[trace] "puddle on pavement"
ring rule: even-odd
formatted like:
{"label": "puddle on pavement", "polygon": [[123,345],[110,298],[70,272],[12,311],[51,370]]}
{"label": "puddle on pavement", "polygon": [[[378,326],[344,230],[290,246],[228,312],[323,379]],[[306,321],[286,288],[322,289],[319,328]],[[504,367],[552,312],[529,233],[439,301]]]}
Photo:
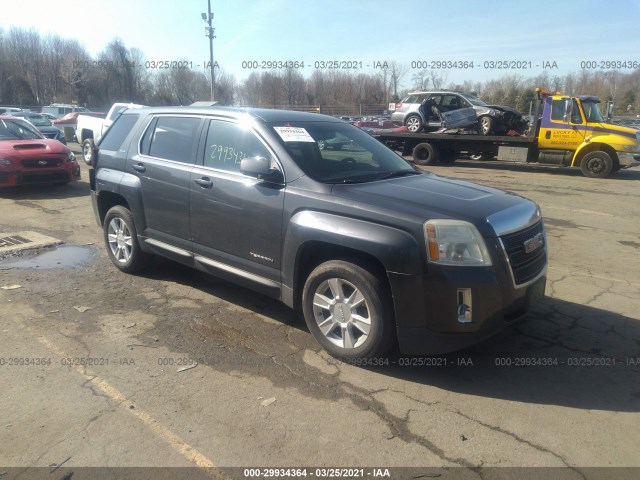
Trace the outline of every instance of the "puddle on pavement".
{"label": "puddle on pavement", "polygon": [[95,253],[90,247],[70,246],[61,246],[56,248],[44,250],[34,253],[27,251],[23,251],[20,256],[12,256],[0,260],[0,270],[17,269],[57,269],[76,268],[91,262],[95,257]]}

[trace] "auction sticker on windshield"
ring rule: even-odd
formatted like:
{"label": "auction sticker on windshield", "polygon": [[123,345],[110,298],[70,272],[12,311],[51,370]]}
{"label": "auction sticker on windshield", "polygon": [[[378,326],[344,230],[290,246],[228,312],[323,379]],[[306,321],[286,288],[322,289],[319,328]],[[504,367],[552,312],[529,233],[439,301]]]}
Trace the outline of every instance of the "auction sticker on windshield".
{"label": "auction sticker on windshield", "polygon": [[278,134],[279,134],[283,141],[288,142],[316,142],[308,133],[305,128],[297,127],[278,127],[274,127],[274,128]]}

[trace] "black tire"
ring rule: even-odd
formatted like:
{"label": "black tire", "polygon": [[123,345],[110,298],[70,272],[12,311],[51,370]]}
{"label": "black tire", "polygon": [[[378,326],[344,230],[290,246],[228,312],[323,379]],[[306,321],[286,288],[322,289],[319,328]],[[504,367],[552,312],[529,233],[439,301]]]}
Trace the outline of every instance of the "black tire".
{"label": "black tire", "polygon": [[103,225],[103,236],[109,257],[113,264],[122,271],[128,273],[133,273],[144,269],[147,265],[151,256],[141,250],[137,237],[137,232],[133,218],[130,211],[126,208],[122,206],[115,206],[108,211],[105,217]]}
{"label": "black tire", "polygon": [[[388,290],[382,280],[365,268],[345,261],[333,260],[324,263],[315,268],[306,280],[302,294],[302,307],[305,320],[310,331],[321,346],[332,356],[343,359],[371,358],[379,356],[387,352],[395,342],[395,333],[391,300]],[[359,300],[353,302],[354,297]]]}
{"label": "black tire", "polygon": [[89,166],[93,166],[95,153],[95,144],[93,138],[88,138],[83,141],[82,148],[82,157],[85,163]]}
{"label": "black tire", "polygon": [[412,153],[412,157],[414,162],[418,165],[431,165],[435,164],[438,160],[438,152],[436,148],[428,143],[424,142],[415,146]]}
{"label": "black tire", "polygon": [[490,135],[493,133],[495,126],[495,120],[491,117],[485,115],[478,118],[478,127],[481,135]]}
{"label": "black tire", "polygon": [[586,154],[582,159],[580,165],[583,175],[593,178],[605,178],[611,174],[613,169],[613,162],[610,155],[604,151],[593,151]]}
{"label": "black tire", "polygon": [[416,133],[420,132],[423,128],[423,122],[420,116],[415,114],[413,115],[409,115],[405,120],[404,124],[407,128],[410,133]]}

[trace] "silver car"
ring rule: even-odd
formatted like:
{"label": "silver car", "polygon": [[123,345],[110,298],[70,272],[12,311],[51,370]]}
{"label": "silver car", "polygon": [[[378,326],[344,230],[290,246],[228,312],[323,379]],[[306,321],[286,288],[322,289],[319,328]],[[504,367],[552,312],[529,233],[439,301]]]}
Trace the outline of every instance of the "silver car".
{"label": "silver car", "polygon": [[[474,109],[478,120],[478,129],[481,134],[486,135],[504,133],[510,130],[514,130],[522,135],[529,126],[517,110],[507,106],[489,105],[471,94],[447,91],[424,92],[419,91],[410,93],[407,97],[396,104],[396,109],[391,118],[392,122],[398,125],[405,125],[410,132],[414,133],[422,131],[433,131],[442,127],[442,120],[432,109],[421,109],[420,106],[427,100],[432,102],[438,112],[446,112],[470,107]],[[422,112],[427,110],[428,116]]]}

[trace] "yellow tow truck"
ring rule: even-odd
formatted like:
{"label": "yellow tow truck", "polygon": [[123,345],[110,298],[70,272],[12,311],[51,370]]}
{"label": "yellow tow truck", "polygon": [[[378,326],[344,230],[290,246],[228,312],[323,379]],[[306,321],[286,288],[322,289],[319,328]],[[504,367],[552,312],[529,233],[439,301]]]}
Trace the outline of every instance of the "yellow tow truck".
{"label": "yellow tow truck", "polygon": [[[467,134],[387,132],[373,133],[376,138],[390,146],[402,150],[403,155],[412,154],[415,163],[428,166],[437,162],[450,163],[462,152],[505,161],[527,163],[543,163],[569,167],[579,167],[586,177],[604,178],[620,169],[640,165],[640,131],[610,123],[604,118],[599,108],[600,100],[592,96],[579,96],[573,97],[537,88],[536,112],[527,136],[488,136]],[[611,107],[606,115],[610,119]]]}

